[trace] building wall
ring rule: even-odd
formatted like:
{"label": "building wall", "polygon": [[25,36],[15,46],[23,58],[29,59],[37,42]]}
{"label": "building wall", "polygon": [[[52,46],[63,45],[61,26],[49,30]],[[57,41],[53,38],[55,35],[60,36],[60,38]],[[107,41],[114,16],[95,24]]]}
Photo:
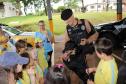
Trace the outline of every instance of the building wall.
{"label": "building wall", "polygon": [[0,2],[0,18],[4,16],[4,7],[3,2]]}
{"label": "building wall", "polygon": [[[84,1],[87,6],[87,11],[98,11],[96,10],[101,11],[107,8],[106,7],[107,0],[86,0]],[[110,1],[109,4],[109,8],[113,9],[111,10],[116,10],[117,6],[116,2],[118,1],[116,0],[108,0]],[[102,5],[101,6],[100,8],[99,6],[97,10],[97,3]],[[94,6],[94,8],[90,8],[93,6]]]}
{"label": "building wall", "polygon": [[111,10],[116,10],[117,8],[117,3],[113,2],[109,4],[109,8],[113,9]]}
{"label": "building wall", "polygon": [[13,3],[5,2],[4,3],[4,11],[5,9],[4,13],[4,17],[7,17],[16,16],[16,8],[11,4]]}
{"label": "building wall", "polygon": [[98,4],[93,4],[95,5],[91,5],[87,6],[87,10],[88,12],[91,11],[102,11],[103,9],[103,5],[101,4],[96,5]]}
{"label": "building wall", "polygon": [[126,11],[126,0],[123,0],[123,11]]}
{"label": "building wall", "polygon": [[4,17],[4,9],[0,9],[0,18]]}

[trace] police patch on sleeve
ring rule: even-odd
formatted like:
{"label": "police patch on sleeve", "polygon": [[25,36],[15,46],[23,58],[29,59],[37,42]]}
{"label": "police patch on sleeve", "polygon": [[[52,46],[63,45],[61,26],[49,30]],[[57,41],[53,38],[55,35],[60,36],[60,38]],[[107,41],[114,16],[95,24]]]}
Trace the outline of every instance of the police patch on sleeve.
{"label": "police patch on sleeve", "polygon": [[70,35],[72,30],[70,28],[69,30],[68,28],[68,32]]}
{"label": "police patch on sleeve", "polygon": [[71,32],[71,29],[68,29],[68,32]]}
{"label": "police patch on sleeve", "polygon": [[85,26],[83,24],[81,27],[82,30],[85,30]]}

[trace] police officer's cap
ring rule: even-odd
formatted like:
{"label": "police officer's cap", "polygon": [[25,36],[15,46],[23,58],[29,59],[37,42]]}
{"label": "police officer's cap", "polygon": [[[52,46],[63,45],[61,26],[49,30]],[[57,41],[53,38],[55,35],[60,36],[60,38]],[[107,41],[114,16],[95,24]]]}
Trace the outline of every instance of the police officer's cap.
{"label": "police officer's cap", "polygon": [[61,16],[62,21],[63,20],[67,20],[71,17],[73,13],[71,9],[66,9],[62,11]]}

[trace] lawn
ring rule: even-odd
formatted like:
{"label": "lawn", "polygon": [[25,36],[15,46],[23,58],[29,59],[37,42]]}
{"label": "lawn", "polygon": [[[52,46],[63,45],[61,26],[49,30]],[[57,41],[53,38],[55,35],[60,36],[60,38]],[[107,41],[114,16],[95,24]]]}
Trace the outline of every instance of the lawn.
{"label": "lawn", "polygon": [[[21,27],[20,30],[27,31],[38,31],[37,21],[38,22],[40,20],[44,20],[46,22],[47,28],[49,28],[48,21],[48,17],[46,16],[18,16],[14,17],[4,18],[0,19],[0,23],[4,23],[9,25],[10,26],[19,26]],[[116,12],[110,11],[108,12],[95,12],[79,13],[75,13],[75,17],[88,19],[90,21],[95,25],[97,24],[106,23],[113,21],[116,21]],[[53,14],[54,31],[55,36],[56,35],[59,35],[63,33],[65,30],[65,24],[60,18],[60,14]],[[126,13],[123,13],[123,17],[126,17]]]}

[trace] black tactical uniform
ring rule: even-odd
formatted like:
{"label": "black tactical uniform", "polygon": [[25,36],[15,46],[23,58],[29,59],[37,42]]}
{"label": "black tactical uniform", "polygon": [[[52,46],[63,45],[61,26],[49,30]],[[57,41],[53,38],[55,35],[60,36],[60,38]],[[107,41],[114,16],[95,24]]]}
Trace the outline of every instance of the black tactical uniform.
{"label": "black tactical uniform", "polygon": [[79,77],[81,79],[82,79],[84,84],[86,84],[88,78],[89,78],[88,74],[86,74],[86,68],[88,68],[87,65],[86,61],[86,57],[85,57],[87,53],[91,53],[94,52],[94,48],[92,44],[91,42],[91,44],[87,44],[82,46],[81,44],[80,46],[80,42],[82,38],[86,38],[86,39],[96,32],[93,26],[89,23],[91,27],[91,32],[87,32],[86,29],[86,28],[85,24],[84,19],[80,19],[82,23],[77,25],[75,28],[74,26],[74,28],[68,25],[67,26],[67,32],[69,37],[71,41],[75,43],[77,45],[76,48],[76,52],[74,56],[71,55],[69,59],[70,60],[65,61],[64,59],[64,64],[71,70],[75,72]]}

